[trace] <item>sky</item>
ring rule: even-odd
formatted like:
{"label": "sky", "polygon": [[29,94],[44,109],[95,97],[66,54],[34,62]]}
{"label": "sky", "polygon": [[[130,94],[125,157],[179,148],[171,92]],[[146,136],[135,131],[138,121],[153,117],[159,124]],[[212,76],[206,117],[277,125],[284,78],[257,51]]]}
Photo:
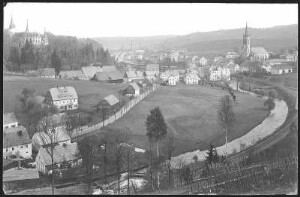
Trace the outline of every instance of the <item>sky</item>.
{"label": "sky", "polygon": [[139,3],[46,3],[8,3],[4,10],[4,28],[8,28],[12,14],[15,23],[17,32],[25,31],[28,18],[30,31],[43,33],[45,27],[45,30],[57,35],[66,35],[84,38],[101,37],[131,37],[161,35],[183,35],[196,32],[203,32],[227,29],[244,28],[247,20],[249,26],[255,28],[263,28],[281,25],[298,24],[298,8],[297,4],[210,4],[184,3]]}

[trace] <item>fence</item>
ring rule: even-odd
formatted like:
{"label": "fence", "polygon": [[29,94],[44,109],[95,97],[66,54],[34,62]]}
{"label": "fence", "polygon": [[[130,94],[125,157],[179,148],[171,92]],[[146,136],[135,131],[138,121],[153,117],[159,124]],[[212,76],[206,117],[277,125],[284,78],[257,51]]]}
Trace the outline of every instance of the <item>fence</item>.
{"label": "fence", "polygon": [[184,187],[188,187],[192,193],[212,193],[210,192],[219,193],[239,193],[243,192],[248,191],[254,188],[259,188],[268,185],[275,184],[276,186],[284,184],[288,184],[298,178],[296,177],[298,165],[298,158],[293,156],[282,159],[275,162],[263,163],[258,163],[254,165],[243,167],[236,164],[228,165],[217,165],[209,167],[209,175],[200,179],[201,175],[200,171],[194,172],[192,174],[192,179],[189,183],[177,175],[174,180],[175,188]]}
{"label": "fence", "polygon": [[106,126],[109,124],[111,124],[122,117],[127,113],[137,104],[141,101],[151,93],[155,91],[159,86],[160,85],[154,84],[153,83],[153,87],[149,90],[148,90],[127,103],[116,112],[108,118],[102,122],[100,122],[94,125],[90,126],[86,125],[82,127],[80,127],[76,129],[72,132],[72,138],[73,138],[87,134],[96,130],[98,130],[104,126],[102,125]]}

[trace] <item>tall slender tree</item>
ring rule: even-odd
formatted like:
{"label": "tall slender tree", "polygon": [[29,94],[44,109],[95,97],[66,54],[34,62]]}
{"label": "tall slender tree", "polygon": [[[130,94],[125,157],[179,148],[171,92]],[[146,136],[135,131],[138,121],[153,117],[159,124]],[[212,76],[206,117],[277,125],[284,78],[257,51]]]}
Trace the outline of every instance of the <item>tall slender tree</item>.
{"label": "tall slender tree", "polygon": [[226,150],[225,152],[227,158],[227,151],[228,133],[228,128],[230,124],[231,124],[234,119],[233,105],[229,95],[225,95],[220,99],[220,103],[218,111],[218,119],[221,126],[225,132],[226,137],[225,141],[226,145]]}

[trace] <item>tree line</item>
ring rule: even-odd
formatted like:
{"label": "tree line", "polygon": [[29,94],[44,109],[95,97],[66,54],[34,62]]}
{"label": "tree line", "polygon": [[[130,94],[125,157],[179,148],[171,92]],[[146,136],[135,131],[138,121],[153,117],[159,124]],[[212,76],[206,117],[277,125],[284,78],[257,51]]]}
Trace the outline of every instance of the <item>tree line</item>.
{"label": "tree line", "polygon": [[7,62],[5,66],[8,71],[23,72],[29,70],[36,70],[40,68],[52,67],[56,68],[56,72],[60,72],[60,69],[67,70],[76,70],[81,68],[81,67],[90,65],[92,63],[99,62],[103,65],[107,65],[114,64],[114,59],[112,58],[108,49],[105,50],[102,45],[91,39],[77,39],[76,37],[66,36],[56,36],[50,33],[47,33],[49,45],[45,46],[35,46],[26,40],[25,44],[23,46],[19,47],[14,44],[15,43],[14,36],[12,38],[4,35],[4,60]]}

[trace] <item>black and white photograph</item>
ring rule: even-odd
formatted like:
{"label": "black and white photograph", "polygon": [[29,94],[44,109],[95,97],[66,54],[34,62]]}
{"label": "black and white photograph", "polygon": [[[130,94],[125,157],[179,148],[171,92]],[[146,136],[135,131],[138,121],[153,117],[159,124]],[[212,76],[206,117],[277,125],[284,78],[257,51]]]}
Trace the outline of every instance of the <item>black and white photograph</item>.
{"label": "black and white photograph", "polygon": [[3,2],[3,147],[2,192],[6,195],[298,195],[298,3],[202,3],[180,2],[157,3],[51,2]]}

